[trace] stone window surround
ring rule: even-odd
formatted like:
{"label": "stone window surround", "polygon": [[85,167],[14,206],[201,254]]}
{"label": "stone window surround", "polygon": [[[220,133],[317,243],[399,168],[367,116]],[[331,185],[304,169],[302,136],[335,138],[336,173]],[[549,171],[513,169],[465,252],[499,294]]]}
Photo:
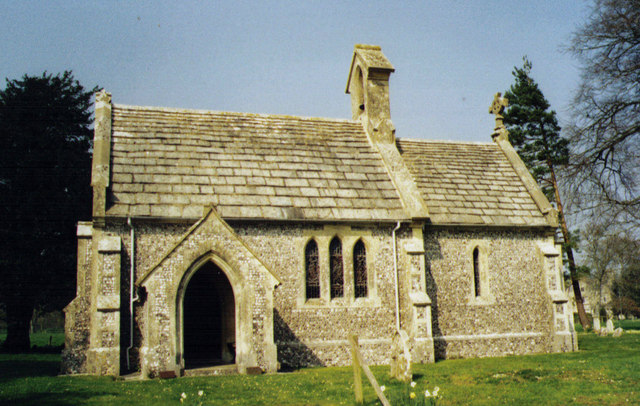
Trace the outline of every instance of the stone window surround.
{"label": "stone window surround", "polygon": [[[469,285],[469,298],[468,303],[471,305],[490,305],[495,303],[495,298],[491,291],[489,263],[488,259],[489,251],[489,246],[485,240],[471,240],[466,251],[466,274],[470,276],[468,277]],[[477,248],[478,252],[479,277],[480,291],[480,295],[476,297],[475,276],[475,269],[474,252]]]}
{"label": "stone window surround", "polygon": [[[374,262],[377,244],[372,237],[370,231],[360,229],[352,231],[351,226],[339,225],[326,225],[324,229],[311,231],[297,246],[301,264],[298,283],[297,308],[334,308],[357,307],[378,307],[382,304],[377,294],[376,277]],[[336,237],[342,242],[342,248],[344,279],[344,296],[331,299],[330,294],[329,244]],[[306,299],[306,292],[305,248],[311,240],[315,241],[318,247],[319,255],[320,281],[320,298]],[[353,256],[354,245],[361,240],[365,247],[367,275],[367,297],[355,298],[355,288]]]}

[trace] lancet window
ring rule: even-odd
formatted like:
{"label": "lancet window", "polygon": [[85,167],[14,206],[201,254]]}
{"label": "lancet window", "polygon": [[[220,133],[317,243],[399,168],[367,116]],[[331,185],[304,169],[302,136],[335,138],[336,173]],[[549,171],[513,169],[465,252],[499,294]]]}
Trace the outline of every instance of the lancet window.
{"label": "lancet window", "polygon": [[477,246],[473,251],[473,270],[474,286],[475,296],[477,297],[481,296],[481,287],[480,264],[480,252]]}
{"label": "lancet window", "polygon": [[306,282],[305,290],[306,290],[306,299],[320,298],[319,256],[318,250],[318,246],[315,240],[310,240],[305,249],[305,260]]}
{"label": "lancet window", "polygon": [[330,261],[329,260],[330,268],[330,288],[331,298],[342,297],[344,296],[344,273],[342,251],[342,243],[338,237],[334,237],[330,243],[329,249]]}
{"label": "lancet window", "polygon": [[366,249],[362,240],[358,240],[355,245],[353,251],[354,280],[354,298],[367,297],[368,293],[367,278]]}

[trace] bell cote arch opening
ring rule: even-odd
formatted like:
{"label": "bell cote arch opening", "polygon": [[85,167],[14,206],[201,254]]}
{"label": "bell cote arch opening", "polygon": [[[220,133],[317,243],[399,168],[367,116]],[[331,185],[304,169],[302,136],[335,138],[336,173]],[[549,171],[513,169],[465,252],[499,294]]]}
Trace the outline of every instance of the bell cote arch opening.
{"label": "bell cote arch opening", "polygon": [[353,79],[353,83],[351,83],[351,87],[349,90],[351,94],[352,110],[352,116],[354,120],[359,119],[365,112],[365,82],[361,67],[359,65],[355,67],[356,71],[355,76]]}

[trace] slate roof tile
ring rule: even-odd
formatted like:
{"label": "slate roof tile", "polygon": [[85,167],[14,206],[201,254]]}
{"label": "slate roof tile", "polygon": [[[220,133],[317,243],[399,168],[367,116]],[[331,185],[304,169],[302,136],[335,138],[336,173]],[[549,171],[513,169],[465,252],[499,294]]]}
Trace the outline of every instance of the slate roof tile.
{"label": "slate roof tile", "polygon": [[[220,215],[226,218],[373,220],[392,220],[406,218],[402,205],[378,153],[369,143],[359,122],[346,120],[138,107],[114,104],[112,117],[111,190],[107,215],[120,216],[128,215],[196,218],[202,215],[202,205],[214,204]],[[361,190],[371,191],[365,196],[358,194]]]}
{"label": "slate roof tile", "polygon": [[[399,197],[378,152],[370,145],[359,122],[346,120],[124,106],[115,104],[113,108],[111,168],[112,176],[107,216],[151,216],[197,218],[202,215],[202,206],[213,204],[223,218],[236,218],[316,220],[397,220],[405,217]],[[407,140],[399,139],[397,145],[428,207],[434,224],[547,225],[545,219],[499,147],[492,143],[469,143]]]}
{"label": "slate roof tile", "polygon": [[397,139],[397,147],[414,178],[431,214],[431,221],[435,224],[487,224],[545,226],[547,222],[501,149],[494,143],[453,142]]}

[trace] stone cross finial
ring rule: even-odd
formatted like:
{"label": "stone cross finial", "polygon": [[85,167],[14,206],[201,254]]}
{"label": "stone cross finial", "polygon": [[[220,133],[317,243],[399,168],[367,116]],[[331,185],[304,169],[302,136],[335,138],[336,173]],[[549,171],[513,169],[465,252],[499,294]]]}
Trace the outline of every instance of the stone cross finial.
{"label": "stone cross finial", "polygon": [[504,118],[502,114],[504,110],[508,105],[508,99],[503,97],[500,92],[495,94],[494,99],[489,109],[489,113],[495,115],[496,126],[492,135],[493,141],[500,140],[508,140],[508,132],[505,127],[503,121]]}
{"label": "stone cross finial", "polygon": [[503,97],[500,92],[495,94],[494,99],[489,109],[489,113],[495,115],[496,123],[495,129],[497,130],[504,127],[503,120],[504,118],[502,114],[504,110],[508,105],[508,99]]}
{"label": "stone cross finial", "polygon": [[95,94],[96,102],[110,104],[111,102],[111,94],[107,93],[105,89],[102,89],[102,90],[98,92]]}

